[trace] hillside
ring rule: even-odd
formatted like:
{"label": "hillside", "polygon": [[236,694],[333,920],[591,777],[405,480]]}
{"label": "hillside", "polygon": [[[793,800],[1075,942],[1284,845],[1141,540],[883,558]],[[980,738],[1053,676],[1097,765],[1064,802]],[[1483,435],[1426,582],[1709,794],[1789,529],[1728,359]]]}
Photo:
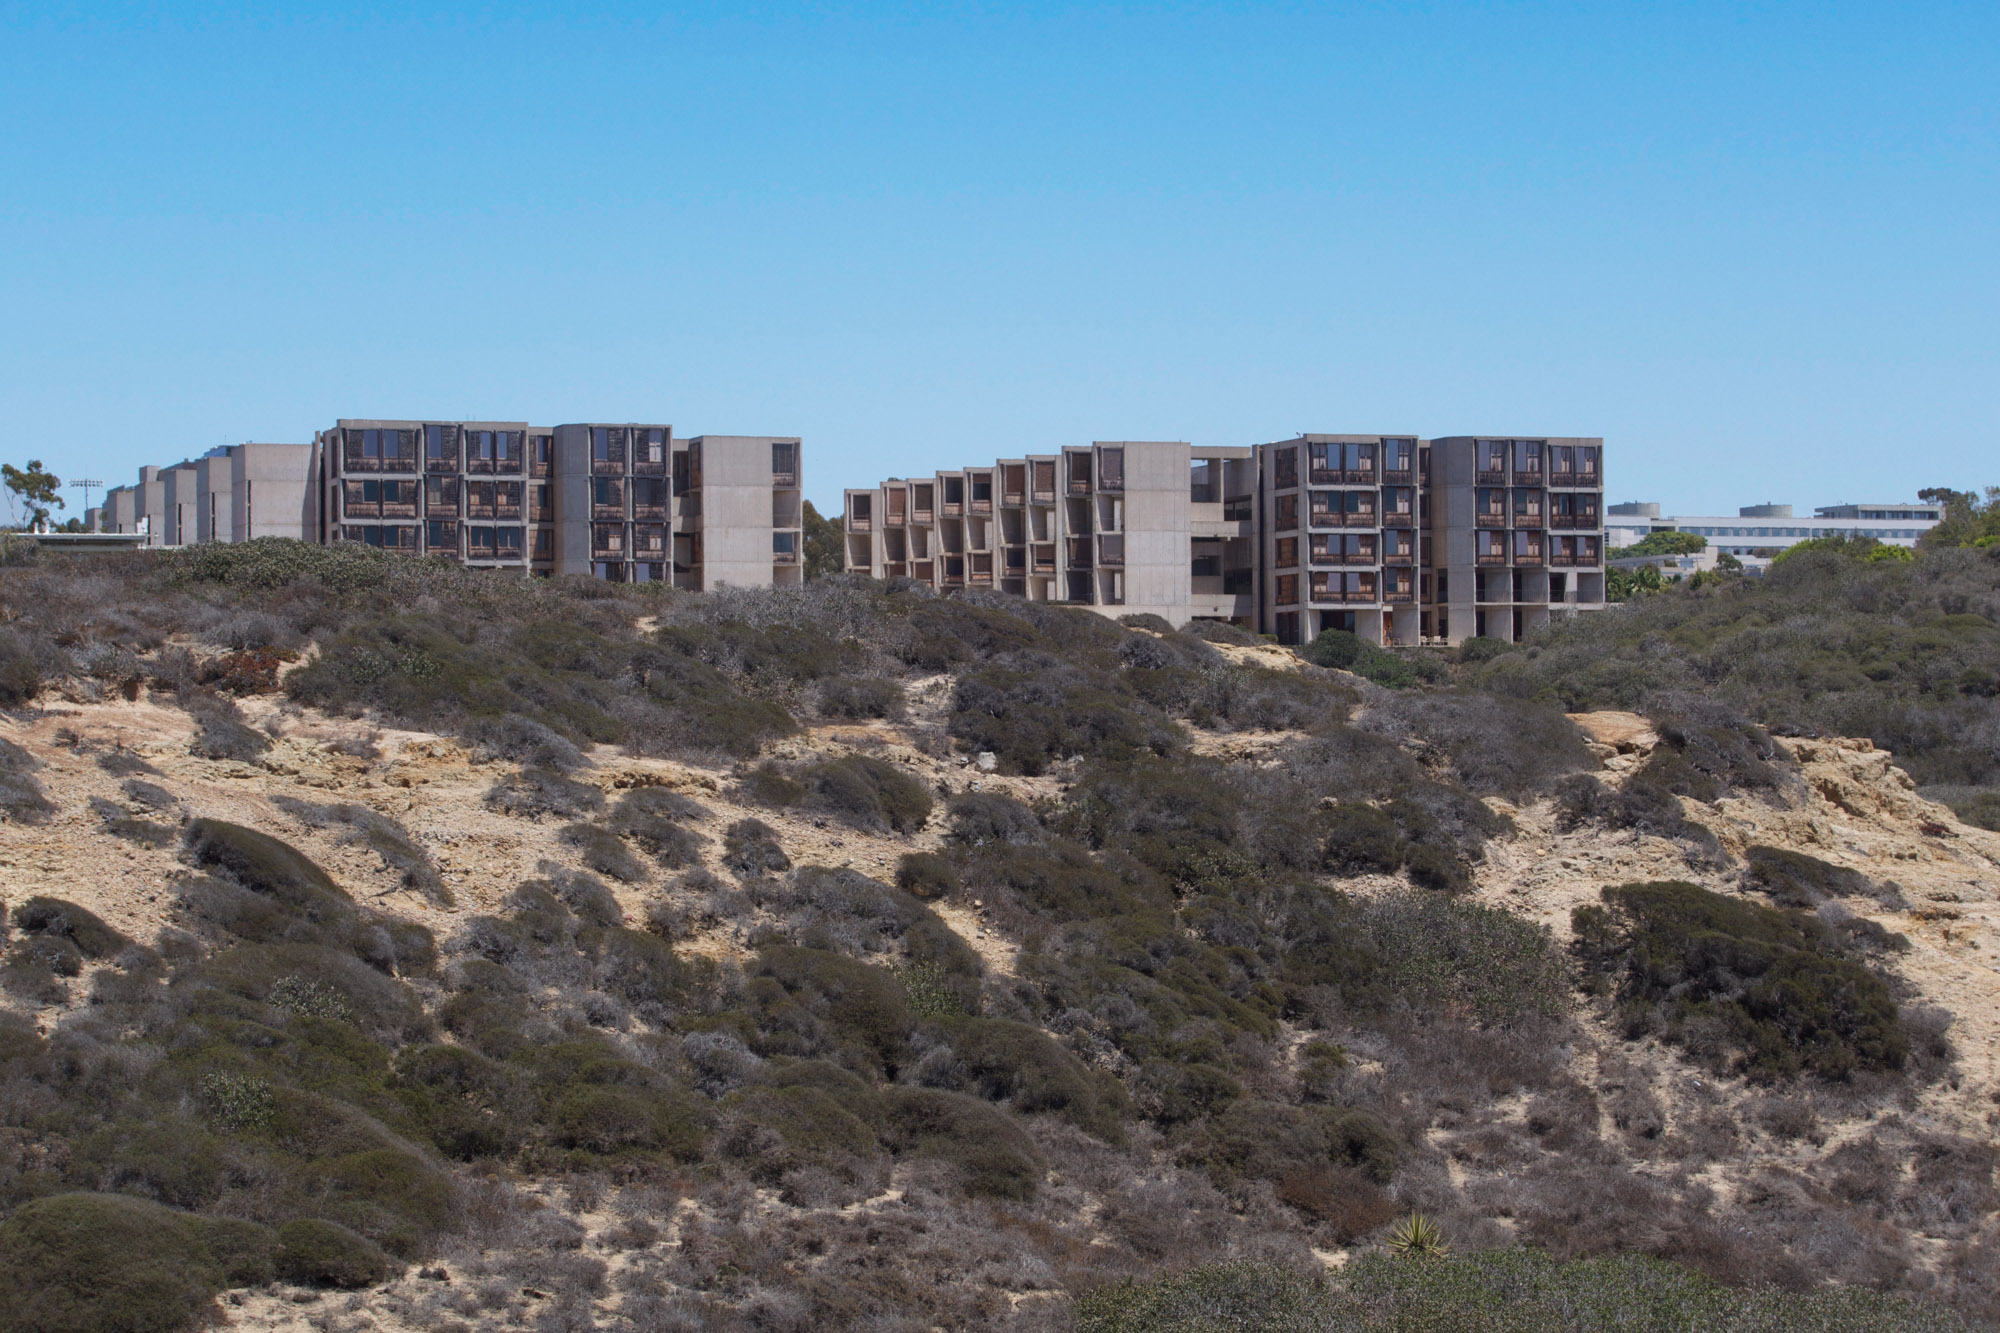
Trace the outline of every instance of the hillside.
{"label": "hillside", "polygon": [[[1952,1328],[2000,1323],[2000,1206],[1992,1145],[2000,1101],[2000,836],[1925,798],[1943,772],[1859,738],[1770,734],[1725,677],[1700,704],[1675,674],[1623,694],[1603,667],[1566,695],[1568,641],[1439,668],[1429,687],[1390,690],[1219,630],[1220,642],[1061,610],[822,581],[797,594],[695,595],[503,581],[380,555],[264,544],[0,569],[0,889],[10,923],[0,964],[0,1324],[27,1329],[190,1327],[212,1300],[240,1328],[1197,1328],[1201,1308],[1264,1309],[1274,1329],[1497,1322],[1492,1327]],[[1454,1258],[1400,1257],[1386,1243],[1413,1211],[1435,1220]],[[1992,606],[1967,602],[1941,630],[1948,647],[1991,630]]]}

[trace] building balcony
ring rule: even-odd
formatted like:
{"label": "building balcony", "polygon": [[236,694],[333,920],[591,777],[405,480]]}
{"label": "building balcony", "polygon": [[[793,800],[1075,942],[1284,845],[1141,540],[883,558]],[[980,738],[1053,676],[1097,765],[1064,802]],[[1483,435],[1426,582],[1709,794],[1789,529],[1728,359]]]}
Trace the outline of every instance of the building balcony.
{"label": "building balcony", "polygon": [[1494,552],[1492,553],[1478,553],[1475,557],[1475,564],[1482,567],[1497,566],[1505,566],[1507,557],[1504,552]]}
{"label": "building balcony", "polygon": [[931,526],[934,522],[934,511],[927,509],[918,509],[913,511],[912,522],[918,526]]}
{"label": "building balcony", "polygon": [[[772,484],[774,488],[796,488],[798,484],[798,474],[796,470],[774,471],[772,475]],[[650,475],[642,470],[647,467],[656,465],[637,464],[633,467],[635,475]]]}
{"label": "building balcony", "polygon": [[955,503],[947,502],[941,506],[941,512],[943,516],[949,518],[962,516],[963,505]]}
{"label": "building balcony", "polygon": [[593,521],[616,522],[623,521],[626,516],[624,507],[622,503],[607,505],[592,505],[591,516]]}
{"label": "building balcony", "polygon": [[1479,528],[1492,529],[1504,529],[1507,525],[1507,517],[1505,513],[1482,512],[1475,516],[1475,526]]}
{"label": "building balcony", "polygon": [[1504,486],[1508,484],[1509,474],[1504,468],[1500,470],[1478,470],[1475,475],[1475,484],[1482,486]]}
{"label": "building balcony", "polygon": [[456,457],[452,458],[430,458],[426,460],[424,471],[429,473],[446,474],[457,474],[460,470]]}
{"label": "building balcony", "polygon": [[1513,559],[1514,566],[1520,568],[1539,568],[1543,566],[1544,560],[1541,551],[1526,551],[1524,552],[1516,552]]}
{"label": "building balcony", "polygon": [[1382,478],[1384,484],[1395,485],[1410,485],[1413,481],[1413,472],[1409,469],[1391,469],[1383,471]]}
{"label": "building balcony", "polygon": [[633,518],[638,521],[664,522],[667,516],[667,508],[663,505],[644,505],[634,504],[633,509]]}
{"label": "building balcony", "polygon": [[1416,560],[1415,552],[1411,550],[1389,552],[1383,556],[1382,563],[1392,566],[1410,566],[1415,564]]}
{"label": "building balcony", "polygon": [[797,551],[773,551],[773,563],[779,565],[792,565],[799,563],[799,557]]}
{"label": "building balcony", "polygon": [[626,472],[625,462],[622,456],[613,458],[593,459],[590,470],[592,476],[623,476]]}
{"label": "building balcony", "polygon": [[1597,529],[1600,525],[1599,515],[1593,511],[1586,513],[1556,514],[1551,517],[1550,527],[1563,529]]}
{"label": "building balcony", "polygon": [[867,533],[872,531],[872,520],[868,518],[857,518],[850,516],[847,521],[846,528],[851,533]]}
{"label": "building balcony", "polygon": [[992,501],[981,501],[976,500],[969,502],[968,510],[972,515],[990,515],[993,510]]}
{"label": "building balcony", "polygon": [[1515,468],[1512,474],[1513,484],[1519,486],[1540,486],[1543,481],[1543,473],[1540,468],[1529,469]]}
{"label": "building balcony", "polygon": [[1414,593],[1411,589],[1406,588],[1402,589],[1391,589],[1384,593],[1383,599],[1386,603],[1395,604],[1411,604],[1415,601]]}

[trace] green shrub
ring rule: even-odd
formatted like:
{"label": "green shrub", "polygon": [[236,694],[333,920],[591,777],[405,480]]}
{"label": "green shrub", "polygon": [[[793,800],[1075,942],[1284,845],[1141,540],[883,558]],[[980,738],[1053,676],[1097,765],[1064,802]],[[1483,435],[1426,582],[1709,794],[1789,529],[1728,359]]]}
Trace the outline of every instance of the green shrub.
{"label": "green shrub", "polygon": [[1872,896],[1879,892],[1874,884],[1858,872],[1837,866],[1808,854],[1764,845],[1754,845],[1747,848],[1745,881],[1748,886],[1766,894],[1781,908],[1815,908],[1830,898]]}
{"label": "green shrub", "polygon": [[665,869],[675,869],[697,863],[704,838],[684,825],[704,819],[708,811],[688,798],[662,787],[639,787],[622,794],[610,815],[609,827],[629,838]]}
{"label": "green shrub", "polygon": [[388,1255],[370,1240],[334,1222],[313,1218],[299,1218],[283,1223],[277,1230],[276,1272],[286,1281],[306,1286],[341,1289],[356,1289],[375,1285],[387,1279],[393,1267]]}
{"label": "green shrub", "polygon": [[261,832],[206,817],[191,821],[187,833],[187,852],[194,865],[222,872],[244,888],[268,896],[309,921],[333,930],[350,926],[357,914],[352,900],[320,867],[288,844]]}
{"label": "green shrub", "polygon": [[132,1197],[90,1194],[60,1194],[23,1204],[0,1228],[0,1325],[13,1333],[174,1333],[195,1326],[215,1293],[231,1280],[252,1280],[263,1266],[258,1257],[269,1250],[269,1233],[244,1223],[215,1223]]}
{"label": "green shrub", "polygon": [[1018,1200],[1032,1199],[1046,1168],[1031,1141],[1015,1120],[987,1103],[966,1095],[933,1089],[896,1087],[887,1091],[890,1142],[900,1154],[940,1160],[954,1168],[965,1191],[972,1195]]}
{"label": "green shrub", "polygon": [[749,994],[769,1054],[815,1055],[829,1049],[841,1050],[854,1067],[881,1071],[895,1068],[904,1056],[910,1023],[903,987],[894,972],[821,950],[772,943],[760,950]]}
{"label": "green shrub", "polygon": [[985,666],[961,673],[957,678],[948,730],[968,751],[993,751],[1002,772],[1040,775],[1056,760],[1079,756],[1116,761],[1146,752],[1164,755],[1179,751],[1185,738],[1178,727],[1146,705],[1108,672],[1093,670],[1074,659],[1053,657],[1030,664]]}
{"label": "green shrub", "polygon": [[1419,888],[1449,893],[1465,892],[1472,887],[1472,875],[1462,859],[1443,847],[1421,843],[1409,845],[1405,864],[1411,883]]}
{"label": "green shrub", "polygon": [[860,720],[875,719],[901,719],[907,711],[903,688],[894,681],[876,678],[837,677],[821,682],[819,689],[819,707],[822,715],[832,718]]}
{"label": "green shrub", "polygon": [[767,762],[750,769],[741,779],[743,792],[749,799],[760,804],[782,809],[798,805],[806,798],[806,787],[774,764]]}
{"label": "green shrub", "polygon": [[1265,641],[1252,631],[1223,620],[1193,618],[1182,628],[1182,632],[1207,642],[1227,644],[1234,646],[1262,646]]}
{"label": "green shrub", "polygon": [[1183,1161],[1206,1169],[1223,1182],[1246,1177],[1276,1183],[1317,1170],[1335,1167],[1355,1168],[1379,1185],[1390,1181],[1402,1149],[1386,1125],[1364,1112],[1324,1106],[1294,1107],[1262,1099],[1238,1099],[1205,1123],[1183,1151]]}
{"label": "green shrub", "polygon": [[15,926],[26,933],[56,936],[69,940],[84,957],[101,960],[111,958],[131,943],[130,939],[108,925],[88,910],[63,900],[39,895],[30,898],[14,909],[12,917]]}
{"label": "green shrub", "polygon": [[1054,1113],[1101,1139],[1117,1142],[1123,1139],[1116,1098],[1077,1060],[1038,1028],[1009,1020],[968,1018],[950,1022],[945,1031],[967,1079],[958,1089],[1005,1104],[1019,1113]]}
{"label": "green shrub", "polygon": [[269,1083],[262,1078],[224,1071],[211,1071],[203,1076],[201,1087],[203,1099],[207,1103],[211,1124],[224,1133],[267,1128],[276,1116],[276,1103]]}
{"label": "green shrub", "polygon": [[592,784],[581,782],[551,768],[529,766],[497,782],[485,797],[485,806],[503,814],[540,820],[545,815],[573,819],[594,814],[604,809],[603,791]]}
{"label": "green shrub", "polygon": [[953,797],[949,805],[950,835],[953,841],[972,847],[994,844],[1031,844],[1041,840],[1043,831],[1040,820],[1031,809],[1009,796],[992,792],[966,792]]}
{"label": "green shrub", "polygon": [[396,1054],[392,1086],[423,1134],[442,1154],[460,1160],[507,1156],[522,1145],[534,1114],[525,1080],[517,1070],[460,1045],[407,1046]]}
{"label": "green shrub", "polygon": [[934,853],[922,852],[904,853],[899,859],[896,877],[896,886],[922,900],[938,899],[957,891],[959,887],[959,877],[948,860]]}
{"label": "green shrub", "polygon": [[682,1097],[644,1088],[582,1084],[568,1089],[557,1098],[547,1115],[556,1145],[603,1157],[661,1154],[685,1160],[695,1160],[700,1154],[705,1134],[693,1107]]}
{"label": "green shrub", "polygon": [[791,862],[778,842],[775,830],[755,818],[745,818],[730,825],[724,834],[724,865],[740,876],[755,876],[770,872],[781,872],[790,868]]}
{"label": "green shrub", "polygon": [[1401,832],[1394,819],[1379,809],[1360,802],[1343,801],[1335,804],[1328,812],[1325,823],[1327,831],[1321,858],[1322,867],[1337,875],[1392,874],[1402,867],[1407,849]]}
{"label": "green shrub", "polygon": [[[751,1164],[753,1176],[769,1183],[796,1167],[814,1166],[837,1171],[851,1171],[855,1163],[875,1158],[881,1152],[875,1125],[855,1114],[842,1097],[821,1088],[794,1084],[786,1086],[754,1086],[732,1094],[722,1102],[723,1113],[734,1123],[724,1149],[739,1158],[750,1144],[763,1149]],[[778,1136],[783,1148],[773,1153],[761,1136],[742,1132],[752,1126]]]}
{"label": "green shrub", "polygon": [[922,782],[893,764],[867,756],[849,755],[809,765],[799,773],[809,804],[860,828],[908,833],[921,829],[932,811],[932,798]]}
{"label": "green shrub", "polygon": [[1545,929],[1503,910],[1422,891],[1376,896],[1358,905],[1359,927],[1375,961],[1373,982],[1396,1001],[1422,1013],[1453,1013],[1481,1024],[1506,1025],[1537,1017],[1554,1018],[1563,1012],[1571,983],[1564,958]]}
{"label": "green shrub", "polygon": [[564,842],[577,848],[585,865],[591,870],[627,884],[643,883],[647,876],[646,865],[626,847],[622,839],[609,829],[583,823],[574,823],[564,828],[561,835]]}
{"label": "green shrub", "polygon": [[415,1258],[454,1224],[458,1196],[449,1178],[421,1158],[399,1148],[374,1148],[317,1161],[303,1174],[324,1216],[337,1221],[401,1258]]}
{"label": "green shrub", "polygon": [[1418,1330],[1476,1329],[1483,1333],[1596,1333],[1600,1330],[1702,1330],[1706,1333],[1862,1333],[1961,1333],[1966,1325],[1948,1312],[1854,1286],[1799,1293],[1776,1290],[1733,1291],[1676,1264],[1631,1254],[1563,1263],[1533,1249],[1518,1249],[1419,1259],[1378,1252],[1364,1255],[1334,1275],[1303,1271],[1274,1262],[1234,1261],[1210,1265],[1145,1284],[1128,1281],[1098,1288],[1077,1298],[1074,1317],[1077,1333],[1204,1333],[1225,1329],[1247,1333],[1401,1333]]}
{"label": "green shrub", "polygon": [[423,1034],[429,1027],[423,1007],[409,987],[348,953],[310,944],[248,944],[221,951],[175,978],[175,987],[207,987],[267,1005],[282,1012],[329,1018],[344,1012],[348,1020],[364,1032],[398,1039]]}
{"label": "green shrub", "polygon": [[1847,955],[1830,928],[1816,917],[1731,899],[1679,881],[1606,887],[1602,904],[1574,910],[1575,950],[1587,976],[1615,995],[1628,1032],[1659,1031],[1718,1064],[1734,1064],[1754,1078],[1771,1081],[1804,1072],[1843,1080],[1859,1070],[1900,1070],[1909,1056],[1910,1037],[1885,982]]}

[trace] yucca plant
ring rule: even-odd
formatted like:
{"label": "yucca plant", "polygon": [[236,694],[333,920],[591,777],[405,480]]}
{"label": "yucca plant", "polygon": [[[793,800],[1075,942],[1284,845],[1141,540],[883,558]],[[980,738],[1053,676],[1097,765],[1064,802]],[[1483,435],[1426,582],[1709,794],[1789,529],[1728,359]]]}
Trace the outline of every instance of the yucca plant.
{"label": "yucca plant", "polygon": [[1392,1229],[1388,1243],[1391,1249],[1403,1255],[1417,1257],[1444,1257],[1449,1251],[1440,1227],[1433,1221],[1420,1213],[1413,1213]]}

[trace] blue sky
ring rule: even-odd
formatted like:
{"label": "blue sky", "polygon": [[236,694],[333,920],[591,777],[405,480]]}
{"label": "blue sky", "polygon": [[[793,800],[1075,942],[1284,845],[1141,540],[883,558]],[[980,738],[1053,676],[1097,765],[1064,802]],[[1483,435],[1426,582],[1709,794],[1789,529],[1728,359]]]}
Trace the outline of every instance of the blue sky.
{"label": "blue sky", "polygon": [[1707,513],[1770,498],[1806,505],[2000,481],[2000,5],[1442,3],[1423,5],[812,5],[443,9],[0,5],[0,455],[111,479],[242,439],[303,440],[341,415],[670,421],[680,430],[804,435],[809,496],[829,508],[844,484],[1108,437],[1244,444],[1304,431],[1602,434],[1613,495]]}

